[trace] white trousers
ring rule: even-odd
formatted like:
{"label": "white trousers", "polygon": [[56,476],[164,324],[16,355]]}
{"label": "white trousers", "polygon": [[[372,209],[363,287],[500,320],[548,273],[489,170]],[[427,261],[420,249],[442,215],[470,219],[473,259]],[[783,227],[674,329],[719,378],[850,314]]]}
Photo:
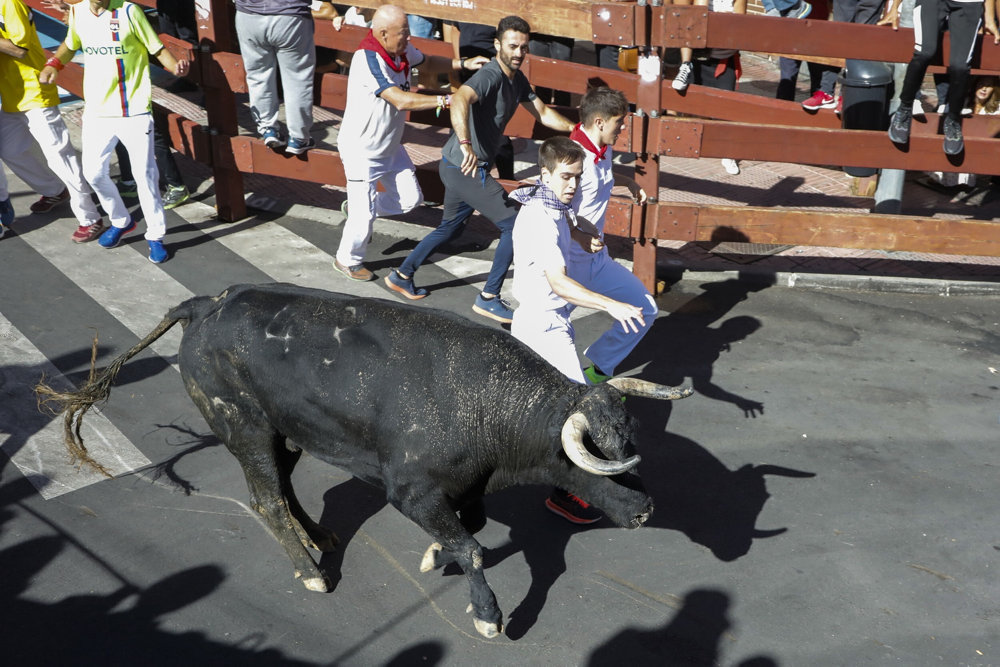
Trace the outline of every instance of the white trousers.
{"label": "white trousers", "polygon": [[[9,113],[0,111],[0,158],[8,168],[38,194],[48,197],[58,196],[66,186],[46,164],[37,142],[32,139],[26,117],[21,113]],[[0,168],[0,201],[9,198],[6,178]]]}
{"label": "white trousers", "polygon": [[617,367],[640,341],[652,325],[658,313],[658,308],[653,298],[639,279],[626,268],[613,260],[605,249],[579,262],[575,256],[567,264],[567,275],[588,289],[618,301],[641,308],[645,324],[637,333],[626,332],[617,321],[591,345],[584,351],[584,355],[605,374],[613,375]]}
{"label": "white trousers", "polygon": [[88,116],[85,111],[83,121],[83,147],[82,166],[84,175],[97,194],[101,204],[109,216],[113,226],[123,228],[129,225],[130,215],[110,175],[109,166],[116,142],[120,141],[127,151],[136,183],[138,196],[147,228],[145,236],[146,240],[162,240],[166,231],[165,215],[159,190],[159,175],[154,155],[153,120],[151,113],[128,117],[108,117]]}
{"label": "white trousers", "polygon": [[277,84],[279,71],[284,95],[286,123],[290,138],[308,139],[312,123],[313,81],[315,66],[314,22],[311,17],[278,15],[257,15],[236,11],[235,23],[246,73],[251,112],[261,134],[268,127],[276,127],[280,103]]}
{"label": "white trousers", "polygon": [[78,155],[70,140],[70,134],[58,107],[35,108],[24,113],[31,134],[38,143],[50,167],[65,185],[70,197],[70,206],[79,223],[85,227],[100,221],[101,217],[92,198],[93,191],[84,179]]}
{"label": "white trousers", "polygon": [[[397,152],[392,158],[377,161],[363,160],[352,160],[349,155],[344,155],[344,166],[347,183],[348,218],[345,222],[341,240],[336,257],[342,265],[350,267],[363,262],[376,217],[402,214],[414,209],[424,201],[416,178],[414,166],[404,148],[400,146]],[[384,188],[380,193],[377,187],[380,182]]]}
{"label": "white trousers", "polygon": [[511,334],[526,345],[571,380],[579,384],[588,384],[581,367],[575,344],[575,333],[569,318],[570,306],[555,310],[546,310],[530,309],[522,305],[515,310],[511,327]]}

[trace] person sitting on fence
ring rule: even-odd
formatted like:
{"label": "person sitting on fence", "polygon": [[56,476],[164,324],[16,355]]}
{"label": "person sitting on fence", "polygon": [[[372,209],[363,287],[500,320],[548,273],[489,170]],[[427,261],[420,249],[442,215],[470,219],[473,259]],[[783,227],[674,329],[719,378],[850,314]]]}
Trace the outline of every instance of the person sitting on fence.
{"label": "person sitting on fence", "polygon": [[[251,111],[260,136],[269,148],[284,148],[289,154],[302,154],[315,146],[315,140],[311,138],[314,75],[316,60],[314,37],[315,24],[310,11],[311,0],[234,0],[236,7],[235,24],[246,74]],[[286,124],[288,131],[287,147],[278,125],[279,106],[278,81],[279,70],[284,94]]]}
{"label": "person sitting on fence", "polygon": [[[888,132],[889,139],[895,144],[907,144],[910,136],[913,103],[917,92],[921,86],[928,66],[936,54],[941,33],[946,23],[950,36],[948,74],[949,78],[948,109],[943,122],[943,151],[949,155],[959,155],[964,149],[964,140],[961,127],[961,113],[968,90],[971,62],[977,37],[981,27],[994,37],[994,43],[1000,43],[1000,30],[997,25],[995,0],[916,0],[913,19],[915,41],[914,54],[907,67],[900,97],[900,106],[893,115]],[[894,30],[898,29],[898,7],[901,0],[891,0],[891,5],[878,25],[891,25]]]}
{"label": "person sitting on fence", "polygon": [[[382,5],[374,14],[370,31],[353,57],[349,75],[346,108],[337,141],[347,180],[347,197],[342,208],[346,221],[334,264],[336,269],[353,280],[368,281],[375,276],[362,264],[375,217],[405,213],[422,203],[422,194],[416,178],[415,168],[401,142],[407,111],[437,108],[438,113],[448,110],[450,95],[424,95],[410,91],[410,68],[418,65],[427,72],[441,72],[458,69],[476,70],[488,62],[487,58],[450,59],[440,56],[426,57],[409,42],[409,32],[406,13],[394,5]],[[383,193],[376,190],[379,183],[384,187]]]}
{"label": "person sitting on fence", "polygon": [[[973,80],[971,101],[967,107],[968,115],[1000,115],[1000,78],[993,76],[979,76]],[[977,174],[967,173],[945,172],[928,172],[927,179],[918,179],[918,183],[936,190],[942,189],[946,192],[952,193],[959,188],[964,192],[956,192],[956,200],[967,200],[969,196],[962,196],[975,189],[977,185]]]}
{"label": "person sitting on fence", "polygon": [[109,161],[115,142],[120,140],[128,151],[137,180],[139,199],[146,222],[150,262],[159,263],[169,259],[162,242],[166,229],[165,215],[159,189],[159,175],[154,156],[152,106],[152,87],[149,70],[149,55],[154,55],[165,69],[176,76],[185,76],[190,68],[187,60],[177,60],[163,45],[147,21],[141,7],[125,0],[90,0],[69,8],[67,37],[42,70],[38,80],[44,83],[55,83],[59,72],[78,50],[84,49],[83,172],[110,218],[112,226],[101,234],[98,241],[103,248],[116,247],[124,235],[134,230],[136,226],[109,174]]}
{"label": "person sitting on fence", "polygon": [[516,215],[503,187],[490,174],[503,131],[518,106],[522,106],[549,129],[569,133],[575,124],[540,101],[520,68],[529,50],[530,26],[521,17],[509,16],[499,21],[495,41],[496,57],[481,68],[453,95],[450,114],[453,130],[443,149],[438,171],[445,186],[444,207],[441,224],[423,239],[400,266],[384,279],[388,287],[408,299],[422,299],[428,291],[414,287],[413,277],[418,268],[436,248],[459,234],[474,211],[478,210],[502,231],[487,282],[473,304],[473,312],[503,323],[510,323],[514,312],[499,294],[512,260],[511,235]]}

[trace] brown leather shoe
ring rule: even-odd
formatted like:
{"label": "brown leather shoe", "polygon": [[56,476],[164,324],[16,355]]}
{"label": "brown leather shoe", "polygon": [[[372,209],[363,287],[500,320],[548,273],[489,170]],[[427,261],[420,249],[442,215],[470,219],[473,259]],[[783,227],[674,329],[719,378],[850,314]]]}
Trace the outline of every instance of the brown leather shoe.
{"label": "brown leather shoe", "polygon": [[334,264],[334,268],[352,280],[363,282],[374,280],[375,275],[361,264],[359,264],[349,267],[345,266],[335,259]]}

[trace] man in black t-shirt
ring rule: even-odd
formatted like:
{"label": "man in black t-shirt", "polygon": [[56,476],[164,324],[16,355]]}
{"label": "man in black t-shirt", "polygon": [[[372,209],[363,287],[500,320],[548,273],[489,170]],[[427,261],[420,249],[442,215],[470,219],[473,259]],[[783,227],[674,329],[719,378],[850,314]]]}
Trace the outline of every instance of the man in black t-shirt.
{"label": "man in black t-shirt", "polygon": [[492,267],[484,287],[473,306],[474,312],[503,323],[510,323],[514,312],[500,296],[500,291],[512,261],[511,234],[516,213],[503,188],[490,174],[505,127],[518,106],[522,106],[546,126],[557,131],[570,132],[574,124],[538,99],[520,68],[528,52],[530,28],[525,20],[512,15],[501,20],[497,28],[495,42],[496,58],[485,65],[453,95],[451,103],[452,133],[443,150],[439,171],[445,190],[442,222],[419,243],[400,267],[385,278],[386,286],[410,300],[426,297],[428,291],[414,286],[413,274],[436,248],[459,234],[473,212],[477,210],[497,226],[501,232]]}

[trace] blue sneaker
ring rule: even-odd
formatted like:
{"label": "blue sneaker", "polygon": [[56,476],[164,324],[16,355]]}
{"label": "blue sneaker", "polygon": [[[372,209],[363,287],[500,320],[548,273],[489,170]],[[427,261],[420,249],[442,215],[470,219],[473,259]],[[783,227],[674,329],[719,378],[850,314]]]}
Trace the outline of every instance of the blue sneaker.
{"label": "blue sneaker", "polygon": [[501,323],[512,323],[513,310],[507,302],[498,296],[490,299],[485,299],[480,292],[471,310],[477,313]]}
{"label": "blue sneaker", "polygon": [[0,223],[4,226],[9,226],[14,222],[15,216],[15,211],[9,198],[6,199],[0,202]]}
{"label": "blue sneaker", "polygon": [[270,148],[275,149],[282,147],[284,144],[276,128],[270,127],[262,131],[261,136],[266,146]]}
{"label": "blue sneaker", "polygon": [[315,140],[311,138],[299,139],[293,137],[289,139],[285,153],[298,155],[303,153],[316,146]]}
{"label": "blue sneaker", "polygon": [[157,240],[158,241],[148,241],[149,251],[149,255],[148,260],[156,264],[162,263],[168,259],[168,254],[162,242]]}
{"label": "blue sneaker", "polygon": [[130,219],[126,227],[117,227],[113,225],[103,232],[99,238],[98,242],[101,247],[108,248],[113,248],[117,246],[123,236],[135,230],[136,226],[135,221]]}
{"label": "blue sneaker", "polygon": [[396,270],[392,270],[384,279],[385,285],[390,289],[408,299],[413,300],[422,299],[428,295],[428,291],[423,288],[415,288],[412,278],[403,278],[401,274]]}

